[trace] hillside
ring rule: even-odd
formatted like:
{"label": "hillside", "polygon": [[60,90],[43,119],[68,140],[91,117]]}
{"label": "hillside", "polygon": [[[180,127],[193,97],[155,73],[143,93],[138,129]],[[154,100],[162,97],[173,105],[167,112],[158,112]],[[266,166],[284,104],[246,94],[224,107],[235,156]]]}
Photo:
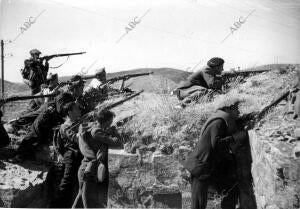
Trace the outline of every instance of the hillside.
{"label": "hillside", "polygon": [[[199,138],[201,128],[206,120],[215,110],[218,105],[228,98],[240,97],[244,101],[240,106],[242,114],[258,112],[284,93],[295,84],[295,70],[300,70],[300,65],[272,65],[272,71],[257,74],[242,80],[233,78],[227,93],[222,95],[216,95],[213,101],[204,101],[192,104],[183,110],[174,108],[178,102],[175,96],[146,92],[135,98],[112,110],[117,114],[114,123],[122,135],[125,144],[123,150],[110,150],[109,159],[110,180],[109,199],[109,206],[121,208],[175,208],[190,208],[190,185],[185,176],[185,171],[181,164],[188,154],[194,147]],[[296,209],[300,208],[300,141],[295,135],[295,129],[299,127],[300,121],[293,119],[292,115],[287,114],[289,107],[287,101],[283,101],[270,110],[266,116],[249,132],[252,158],[252,172],[256,201],[259,208]],[[10,204],[15,207],[45,207],[50,195],[46,193],[51,175],[43,175],[32,172],[33,169],[44,174],[45,168],[34,167],[34,163],[29,168],[24,165],[14,165],[3,161],[3,168],[0,172],[0,208],[2,199],[4,207]],[[214,209],[219,208],[222,196],[210,196],[207,209]],[[42,199],[37,203],[29,204],[34,197],[42,197],[41,191],[45,191]],[[7,175],[7,170],[17,170],[16,176]],[[260,66],[256,69],[268,69],[269,66]],[[162,84],[160,88],[167,92],[166,85]],[[34,187],[30,186],[31,178],[35,181]],[[44,158],[48,154],[43,153]],[[151,81],[151,76],[147,80]],[[23,194],[28,191],[27,195]]]}

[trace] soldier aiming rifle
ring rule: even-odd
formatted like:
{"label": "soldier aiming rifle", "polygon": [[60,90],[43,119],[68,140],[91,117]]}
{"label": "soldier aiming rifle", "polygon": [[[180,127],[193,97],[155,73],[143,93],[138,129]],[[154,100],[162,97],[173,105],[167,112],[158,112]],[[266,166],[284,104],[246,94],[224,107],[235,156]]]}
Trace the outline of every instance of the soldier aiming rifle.
{"label": "soldier aiming rifle", "polygon": [[41,84],[46,83],[47,74],[49,69],[49,65],[48,61],[53,58],[58,57],[76,55],[84,54],[85,52],[76,53],[58,54],[41,57],[40,56],[41,52],[37,49],[33,49],[29,52],[32,58],[24,60],[24,67],[21,71],[24,83],[28,85],[31,89],[32,91],[32,95],[36,94],[36,93],[40,92],[41,88]]}

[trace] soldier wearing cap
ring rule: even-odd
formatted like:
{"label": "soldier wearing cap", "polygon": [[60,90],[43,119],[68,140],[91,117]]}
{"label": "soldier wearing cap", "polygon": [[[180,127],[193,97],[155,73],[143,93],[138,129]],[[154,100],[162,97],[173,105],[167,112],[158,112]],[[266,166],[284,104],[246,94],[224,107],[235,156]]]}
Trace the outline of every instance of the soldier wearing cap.
{"label": "soldier wearing cap", "polygon": [[73,202],[72,195],[74,190],[72,189],[78,185],[77,172],[83,158],[82,154],[80,153],[77,134],[79,125],[74,128],[68,129],[72,126],[79,120],[81,116],[81,112],[76,102],[74,101],[70,101],[62,106],[62,114],[66,116],[66,121],[60,126],[57,137],[56,142],[57,140],[56,149],[57,149],[59,162],[63,163],[64,167],[63,176],[58,187],[58,191],[56,196],[50,206],[50,207],[61,208],[71,208]]}
{"label": "soldier wearing cap", "polygon": [[244,172],[245,175],[240,174],[240,163],[244,161],[237,160],[237,158],[241,157],[240,152],[245,147],[247,147],[248,135],[247,131],[238,128],[237,122],[239,114],[239,103],[242,101],[238,98],[229,98],[227,97],[217,105],[217,110],[206,122],[202,128],[200,138],[193,152],[188,157],[184,163],[184,167],[191,173],[192,187],[192,209],[205,209],[207,204],[208,187],[212,187],[220,194],[225,195],[222,200],[221,204],[221,208],[231,209],[235,209],[239,198],[241,208],[250,209],[255,209],[257,208],[253,191],[251,185],[249,173]]}
{"label": "soldier wearing cap", "polygon": [[46,79],[49,68],[49,64],[46,59],[44,63],[39,57],[41,53],[40,51],[36,49],[31,49],[30,52],[31,58],[24,61],[24,69],[20,70],[23,78],[24,83],[25,83],[30,87],[32,91],[32,95],[36,94],[36,93],[40,92],[40,88],[41,84],[46,83]]}
{"label": "soldier wearing cap", "polygon": [[77,103],[80,109],[82,114],[84,114],[90,111],[92,109],[89,106],[88,102],[86,102],[83,94],[84,92],[84,84],[85,82],[80,75],[76,75],[72,77],[68,86],[68,92],[76,99],[76,103]]}
{"label": "soldier wearing cap", "polygon": [[188,77],[187,81],[183,82],[174,92],[177,96],[179,100],[183,100],[181,103],[182,107],[184,107],[189,103],[193,101],[197,101],[200,97],[212,91],[209,90],[217,91],[221,91],[224,83],[222,78],[220,76],[223,70],[224,60],[218,57],[214,57],[208,61],[206,66],[199,70],[194,73]]}
{"label": "soldier wearing cap", "polygon": [[42,111],[34,121],[30,128],[30,132],[25,136],[20,145],[17,151],[17,154],[15,158],[16,161],[22,161],[34,153],[35,147],[43,143],[49,142],[52,138],[53,134],[53,128],[58,125],[62,123],[65,112],[63,111],[63,107],[65,104],[75,100],[73,96],[68,93],[62,93],[56,97],[54,101],[48,103],[46,107]]}

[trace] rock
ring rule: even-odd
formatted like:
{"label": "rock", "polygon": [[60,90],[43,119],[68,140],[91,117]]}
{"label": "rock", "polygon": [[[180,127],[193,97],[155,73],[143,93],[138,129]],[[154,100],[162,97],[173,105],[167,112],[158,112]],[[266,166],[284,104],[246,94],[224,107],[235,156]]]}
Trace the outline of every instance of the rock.
{"label": "rock", "polygon": [[47,207],[47,187],[45,183],[47,175],[47,167],[42,165],[38,165],[32,162],[20,165],[16,165],[6,162],[2,162],[6,166],[0,170],[0,197],[1,207],[12,207],[16,208],[31,207]]}
{"label": "rock", "polygon": [[171,155],[162,155],[161,153],[148,151],[142,147],[140,147],[139,152],[144,153],[140,155],[127,153],[122,150],[109,150],[109,166],[110,174],[109,197],[109,207],[146,208],[182,208],[182,181],[180,170],[181,164]]}
{"label": "rock", "polygon": [[293,151],[293,155],[294,159],[300,159],[300,142],[298,142],[294,148]]}

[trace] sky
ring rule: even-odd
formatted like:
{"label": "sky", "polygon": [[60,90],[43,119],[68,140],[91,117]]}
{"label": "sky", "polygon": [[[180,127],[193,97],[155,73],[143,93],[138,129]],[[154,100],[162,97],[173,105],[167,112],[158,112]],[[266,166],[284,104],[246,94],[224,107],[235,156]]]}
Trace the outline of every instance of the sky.
{"label": "sky", "polygon": [[60,76],[82,73],[93,74],[97,68],[105,67],[107,73],[146,67],[152,68],[167,67],[190,71],[194,71],[205,65],[211,57],[219,56],[225,60],[224,68],[227,69],[239,67],[243,68],[275,63],[300,63],[300,41],[299,37],[300,27],[300,0],[156,0],[0,0],[0,37],[4,40],[5,70],[4,76],[7,81],[22,82],[20,69],[24,67],[24,60],[30,57],[29,53],[31,49],[38,48],[45,55],[86,51],[84,55],[56,58],[50,61],[50,72],[56,73]]}

